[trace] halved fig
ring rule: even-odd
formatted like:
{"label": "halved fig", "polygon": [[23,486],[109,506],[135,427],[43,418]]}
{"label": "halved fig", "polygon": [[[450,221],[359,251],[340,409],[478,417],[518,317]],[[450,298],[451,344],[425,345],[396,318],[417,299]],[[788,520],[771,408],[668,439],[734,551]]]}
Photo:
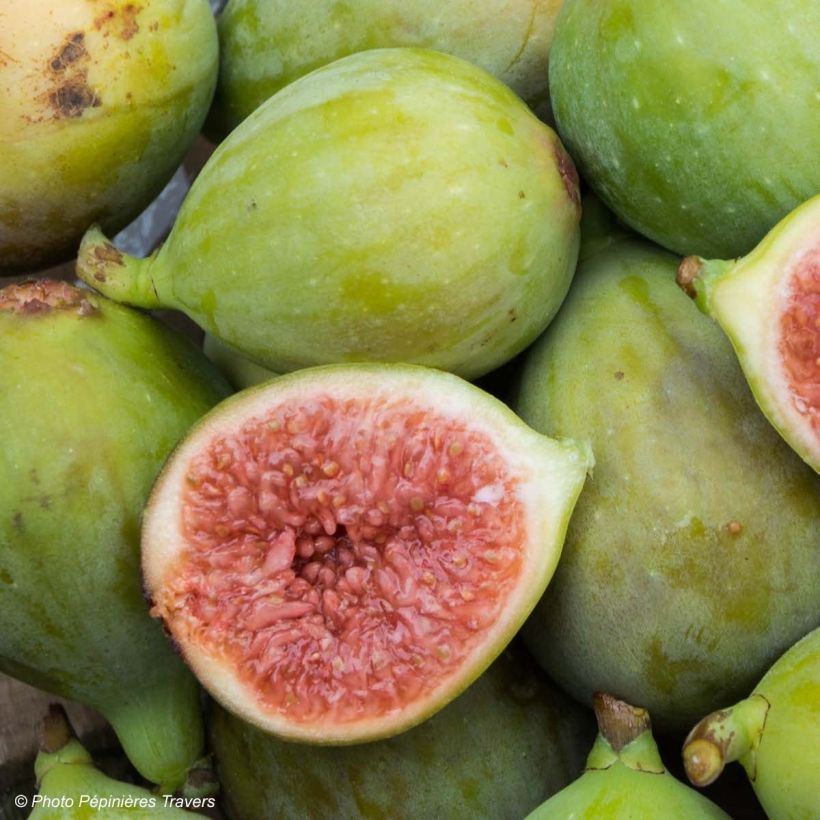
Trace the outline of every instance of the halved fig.
{"label": "halved fig", "polygon": [[283,737],[314,743],[346,744],[390,736],[416,725],[452,700],[487,668],[522,624],[549,582],[559,557],[570,514],[593,460],[587,446],[549,439],[531,430],[500,402],[454,375],[410,365],[335,365],[299,371],[232,397],[203,419],[170,460],[152,492],[143,525],[143,571],[153,607],[204,686],[223,706],[256,726]]}
{"label": "halved fig", "polygon": [[696,256],[684,259],[678,271],[678,284],[695,299],[700,308],[717,320],[731,341],[760,408],[786,441],[815,471],[820,472],[820,196],[816,196],[799,207],[777,225],[748,256],[732,261],[705,261]]}

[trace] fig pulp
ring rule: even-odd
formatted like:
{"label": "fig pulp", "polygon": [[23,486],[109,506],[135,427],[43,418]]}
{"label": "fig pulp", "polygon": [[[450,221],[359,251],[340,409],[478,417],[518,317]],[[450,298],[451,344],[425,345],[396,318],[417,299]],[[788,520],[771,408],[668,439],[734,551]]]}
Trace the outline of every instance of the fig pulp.
{"label": "fig pulp", "polygon": [[345,361],[410,361],[454,371],[470,379],[495,368],[529,344],[553,316],[566,292],[575,267],[580,207],[574,167],[553,132],[537,120],[514,94],[485,72],[452,56],[422,50],[390,49],[355,54],[302,78],[269,99],[218,148],[190,190],[169,240],[147,261],[120,256],[98,231],[87,234],[77,268],[83,280],[115,299],[144,307],[177,307],[239,353],[278,373],[314,364]]}
{"label": "fig pulp", "polygon": [[209,730],[228,816],[237,820],[268,820],[277,816],[320,820],[330,817],[389,817],[393,820],[426,820],[437,817],[452,820],[518,820],[535,806],[565,785],[582,770],[585,752],[591,739],[586,713],[538,674],[524,654],[507,650],[468,690],[422,725],[391,739],[341,748],[320,748],[284,742],[242,722],[217,706],[212,708]]}
{"label": "fig pulp", "polygon": [[729,819],[728,815],[712,802],[674,778],[664,767],[652,735],[649,714],[643,709],[633,707],[606,694],[597,694],[594,701],[599,733],[588,759],[584,774],[529,815],[527,820],[629,820],[635,818],[673,818],[683,820]]}
{"label": "fig pulp", "polygon": [[731,341],[750,386],[762,411],[787,442],[816,472],[820,472],[820,195],[800,207],[780,223],[752,253],[742,259],[726,262],[687,257],[678,270],[678,283],[695,298],[699,306],[717,320]]}
{"label": "fig pulp", "polygon": [[34,807],[29,820],[79,820],[100,815],[108,820],[127,820],[137,818],[156,818],[162,820],[184,820],[203,816],[176,808],[175,803],[180,802],[206,807],[213,801],[207,798],[189,799],[158,796],[143,788],[114,780],[96,769],[89,754],[76,738],[61,707],[53,707],[41,728],[41,748],[35,763],[38,791],[32,802]]}
{"label": "fig pulp", "polygon": [[166,456],[195,420],[230,390],[197,348],[152,319],[65,283],[46,280],[8,286],[0,291],[0,571],[0,669],[41,689],[94,706],[111,722],[130,759],[143,776],[169,790],[176,788],[203,749],[197,685],[150,617],[141,590],[139,558],[140,515],[151,486]]}
{"label": "fig pulp", "polygon": [[677,253],[729,259],[747,253],[786,214],[820,189],[820,129],[817,125],[820,64],[817,34],[820,29],[820,5],[814,0],[735,0],[670,3],[657,0],[575,0],[566,3],[558,22],[550,55],[550,86],[557,129],[588,182],[612,210],[641,233]]}
{"label": "fig pulp", "polygon": [[575,511],[557,573],[524,631],[529,646],[555,680],[584,703],[596,691],[615,691],[633,703],[643,703],[661,728],[688,728],[701,716],[746,694],[777,655],[818,623],[820,563],[820,480],[780,439],[757,408],[726,339],[715,324],[699,313],[675,284],[676,258],[637,238],[594,238],[588,250],[586,237],[574,286],[557,319],[526,356],[516,406],[524,420],[543,433],[590,441],[597,464]]}
{"label": "fig pulp", "polygon": [[150,203],[172,176],[196,136],[207,111],[216,81],[218,52],[216,29],[207,0],[72,0],[3,0],[0,12],[0,188],[0,273],[41,269],[73,257],[84,232],[96,221],[112,234],[126,225]]}
{"label": "fig pulp", "polygon": [[325,744],[345,744],[394,735],[423,721],[469,685],[506,646],[542,593],[558,561],[566,525],[592,459],[586,448],[537,435],[497,400],[453,375],[411,365],[335,365],[301,371],[246,390],[221,404],[194,429],[163,470],[146,509],[143,531],[143,572],[154,610],[203,684],[223,706],[261,728],[284,737]]}
{"label": "fig pulp", "polygon": [[774,820],[789,818],[809,818],[816,815],[818,804],[817,772],[820,768],[820,627],[794,645],[770,669],[748,697],[728,709],[723,709],[705,718],[692,730],[684,746],[684,761],[689,778],[696,786],[706,786],[718,777],[726,763],[737,760],[742,764],[768,817]]}
{"label": "fig pulp", "polygon": [[463,0],[442,4],[433,0],[358,0],[353,4],[341,4],[332,0],[305,0],[296,4],[283,0],[231,0],[219,18],[220,76],[212,119],[214,128],[224,136],[275,92],[294,80],[323,65],[356,52],[385,47],[423,47],[456,55],[482,67],[513,89],[541,115],[548,114],[548,53],[561,0],[486,0],[480,4]]}

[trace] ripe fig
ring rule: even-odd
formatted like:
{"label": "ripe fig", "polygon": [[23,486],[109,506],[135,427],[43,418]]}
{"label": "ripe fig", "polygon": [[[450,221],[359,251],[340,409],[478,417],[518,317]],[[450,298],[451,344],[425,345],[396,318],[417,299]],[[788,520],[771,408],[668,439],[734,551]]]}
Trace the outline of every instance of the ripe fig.
{"label": "ripe fig", "polygon": [[494,369],[529,344],[554,315],[568,288],[576,262],[580,206],[575,171],[557,138],[505,86],[481,70],[455,57],[423,50],[389,49],[354,54],[296,81],[268,100],[219,147],[191,188],[167,243],[148,260],[117,256],[98,230],[87,233],[77,266],[82,279],[113,298],[142,307],[177,307],[239,353],[276,372],[338,361],[409,361],[454,371],[469,379]]}
{"label": "ripe fig", "polygon": [[329,0],[304,0],[298,4],[286,0],[232,0],[219,17],[219,34],[221,54],[219,83],[210,125],[223,138],[272,94],[303,75],[344,56],[369,49],[391,47],[422,47],[453,54],[480,66],[509,86],[542,116],[548,114],[548,55],[561,0],[485,0],[481,3],[457,0],[443,4],[434,0],[361,0],[344,4]]}
{"label": "ripe fig", "polygon": [[537,435],[499,401],[455,376],[414,365],[334,365],[300,371],[244,391],[221,404],[192,430],[163,470],[145,510],[142,545],[144,579],[158,616],[205,687],[226,708],[259,727],[283,737],[321,744],[348,744],[395,735],[425,720],[464,690],[503,650],[538,600],[557,563],[568,519],[592,460],[587,448]]}
{"label": "ripe fig", "polygon": [[[95,768],[91,756],[75,737],[62,707],[54,706],[43,722],[41,729],[41,748],[35,763],[38,791],[32,801],[33,809],[29,820],[78,820],[99,815],[109,820],[126,820],[142,817],[160,820],[184,820],[204,816],[176,808],[175,802],[185,802],[185,798],[163,797],[137,786],[112,779]],[[193,799],[186,801],[190,804],[206,807],[213,801],[207,798]]]}
{"label": "ripe fig", "polygon": [[560,135],[584,176],[605,203],[633,228],[676,253],[728,258],[746,254],[787,213],[820,190],[820,129],[818,125],[818,90],[820,86],[820,50],[816,47],[820,24],[820,4],[815,0],[693,0],[684,4],[654,0],[574,0],[563,5],[550,54],[550,83],[553,108]]}
{"label": "ripe fig", "polygon": [[214,21],[207,0],[72,0],[3,0],[0,14],[0,274],[39,269],[73,258],[83,233],[96,221],[113,234],[142,211],[168,182],[199,131],[214,90],[218,65],[218,43]]}
{"label": "ripe fig", "polygon": [[816,625],[820,603],[820,480],[780,439],[757,408],[727,341],[716,325],[698,312],[674,283],[678,259],[645,241],[623,236],[584,245],[576,281],[559,316],[525,358],[515,406],[526,422],[543,433],[589,441],[596,455],[596,467],[574,513],[560,564],[547,592],[523,631],[529,646],[554,679],[583,703],[596,691],[616,691],[631,702],[644,704],[661,729],[685,728],[710,711],[747,693],[777,655]]}
{"label": "ripe fig", "polygon": [[684,746],[683,755],[688,777],[697,786],[706,786],[720,775],[726,763],[737,760],[742,764],[768,817],[772,820],[791,818],[809,818],[816,815],[818,804],[817,772],[820,768],[820,627],[791,647],[767,672],[750,696],[728,709],[722,709],[703,719],[690,733]]}
{"label": "ripe fig", "polygon": [[209,732],[228,816],[240,820],[268,820],[277,816],[320,820],[330,817],[389,817],[393,820],[426,820],[430,818],[518,820],[542,801],[569,783],[582,769],[586,750],[592,738],[586,713],[541,676],[523,652],[507,650],[466,691],[427,722],[399,736],[385,740],[341,748],[320,748],[285,742],[257,730],[214,704],[210,715]]}
{"label": "ripe fig", "polygon": [[140,583],[139,550],[140,515],[149,491],[167,454],[193,423],[230,389],[196,347],[149,317],[62,282],[43,280],[8,286],[0,291],[0,574],[0,670],[47,691],[94,706],[111,722],[129,758],[144,777],[172,791],[203,750],[197,685],[148,614]]}
{"label": "ripe fig", "polygon": [[203,351],[237,390],[241,390],[245,388],[274,378],[277,374],[247,359],[233,350],[214,336],[206,334],[203,344]]}
{"label": "ripe fig", "polygon": [[585,772],[575,781],[532,812],[526,820],[574,820],[578,818],[594,818],[598,820],[631,820],[635,818],[674,818],[678,820],[705,820],[709,818],[729,820],[729,816],[716,805],[679,781],[665,769],[652,734],[649,715],[645,709],[633,707],[607,694],[596,694],[594,700],[599,733],[588,759]]}
{"label": "ripe fig", "polygon": [[754,251],[742,259],[730,261],[707,261],[694,256],[685,259],[678,270],[678,283],[695,298],[699,307],[717,320],[731,341],[750,386],[762,411],[787,442],[816,472],[820,472],[820,195],[798,208],[773,229]]}

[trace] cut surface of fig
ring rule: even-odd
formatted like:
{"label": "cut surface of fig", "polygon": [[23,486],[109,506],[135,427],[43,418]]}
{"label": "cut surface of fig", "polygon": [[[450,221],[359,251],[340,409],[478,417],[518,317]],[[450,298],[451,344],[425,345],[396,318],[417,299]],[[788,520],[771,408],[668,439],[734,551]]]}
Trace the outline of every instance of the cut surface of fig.
{"label": "cut surface of fig", "polygon": [[456,377],[415,366],[336,366],[303,371],[249,391],[224,403],[190,434],[159,480],[146,513],[143,541],[144,572],[154,607],[201,681],[226,706],[256,725],[284,736],[319,742],[341,743],[392,735],[417,723],[455,697],[497,657],[536,602],[554,571],[570,512],[589,465],[589,455],[573,444],[554,442],[533,432],[498,402]]}
{"label": "cut surface of fig", "polygon": [[805,203],[788,216],[747,256],[734,262],[704,261],[692,256],[683,262],[677,280],[698,302],[701,307],[718,321],[731,340],[759,405],[769,420],[798,454],[816,470],[820,472],[820,195]]}

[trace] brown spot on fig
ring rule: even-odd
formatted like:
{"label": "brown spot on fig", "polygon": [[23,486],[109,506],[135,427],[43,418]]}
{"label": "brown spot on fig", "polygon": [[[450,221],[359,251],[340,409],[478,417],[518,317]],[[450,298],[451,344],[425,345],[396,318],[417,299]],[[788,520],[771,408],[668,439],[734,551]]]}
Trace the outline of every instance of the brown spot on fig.
{"label": "brown spot on fig", "polygon": [[80,117],[87,108],[100,106],[101,102],[95,91],[88,86],[83,75],[76,79],[70,80],[60,87],[49,96],[49,100],[58,118],[71,118]]}
{"label": "brown spot on fig", "polygon": [[122,9],[123,23],[123,27],[121,31],[121,36],[123,40],[128,40],[138,33],[140,29],[139,25],[135,19],[141,10],[141,7],[129,3]]}
{"label": "brown spot on fig", "polygon": [[96,259],[101,262],[122,265],[123,263],[123,255],[112,243],[107,243],[95,247],[93,252]]}
{"label": "brown spot on fig", "polygon": [[743,526],[738,522],[733,520],[726,525],[726,529],[730,535],[738,535],[742,532]]}
{"label": "brown spot on fig", "polygon": [[619,370],[614,373],[615,380],[622,381],[625,375],[623,371]]}
{"label": "brown spot on fig", "polygon": [[526,197],[526,195],[524,191],[519,191],[518,193],[518,197],[521,199],[525,199]]}
{"label": "brown spot on fig", "polygon": [[84,57],[89,56],[84,44],[85,36],[83,32],[76,32],[68,36],[67,41],[62,47],[55,57],[50,62],[50,69],[56,72],[62,72],[69,66]]}
{"label": "brown spot on fig", "polygon": [[554,151],[557,162],[558,169],[570,199],[575,205],[579,213],[581,208],[580,181],[574,162],[561,143],[556,136],[554,146]]}
{"label": "brown spot on fig", "polygon": [[6,311],[26,315],[42,313],[54,309],[70,309],[81,306],[86,300],[84,291],[65,282],[51,279],[29,281],[10,285],[0,290],[0,311]]}
{"label": "brown spot on fig", "polygon": [[94,21],[94,25],[97,30],[101,29],[101,28],[115,16],[115,12],[112,10],[108,10],[108,11],[98,16]]}
{"label": "brown spot on fig", "polygon": [[697,295],[694,283],[699,276],[703,266],[703,261],[700,257],[694,256],[688,256],[682,260],[677,270],[676,281],[678,285],[689,297],[694,299]]}

